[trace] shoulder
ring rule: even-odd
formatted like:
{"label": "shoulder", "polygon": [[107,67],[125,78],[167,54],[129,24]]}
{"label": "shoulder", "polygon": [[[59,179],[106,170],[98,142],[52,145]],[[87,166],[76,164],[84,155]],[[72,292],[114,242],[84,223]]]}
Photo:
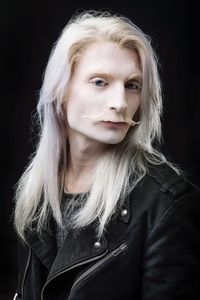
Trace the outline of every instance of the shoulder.
{"label": "shoulder", "polygon": [[178,210],[184,212],[182,213],[187,213],[192,211],[200,217],[200,188],[196,185],[191,182],[184,176],[179,174],[167,163],[163,163],[163,164],[156,166],[151,165],[149,168],[148,173],[146,177],[147,185],[149,185],[159,197],[157,199],[158,205],[160,201],[161,206],[169,212]]}
{"label": "shoulder", "polygon": [[180,174],[168,164],[166,163],[162,163],[164,164],[154,165],[150,164],[148,167],[147,174],[144,179],[143,183],[147,185],[151,188],[157,190],[162,194],[168,195],[171,198],[176,199],[182,196],[183,195],[191,194],[191,193],[199,197],[200,197],[200,188],[196,185],[189,181],[185,176]]}
{"label": "shoulder", "polygon": [[165,163],[158,165],[149,165],[149,167],[146,175],[131,193],[129,199],[131,214],[135,217],[145,219],[145,224],[148,224],[148,232],[161,220],[166,220],[170,215],[174,214],[177,218],[182,215],[182,219],[189,214],[195,216],[196,219],[200,218],[200,191],[199,187],[193,184],[183,176],[180,175],[169,165]]}
{"label": "shoulder", "polygon": [[200,198],[200,187],[192,183],[188,178],[177,171],[170,164],[166,163],[154,165],[152,164],[148,164],[147,169],[146,175],[144,177],[137,185],[133,190],[131,194],[135,197],[138,195],[142,194],[142,196],[146,195],[146,197],[150,196],[149,197],[158,195],[166,197],[173,199],[177,199],[182,196],[192,194],[199,198]]}

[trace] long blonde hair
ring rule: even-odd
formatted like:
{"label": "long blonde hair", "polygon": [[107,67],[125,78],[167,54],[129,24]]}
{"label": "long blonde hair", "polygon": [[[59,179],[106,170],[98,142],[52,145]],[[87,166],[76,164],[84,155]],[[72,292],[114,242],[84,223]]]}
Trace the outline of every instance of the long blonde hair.
{"label": "long blonde hair", "polygon": [[[107,12],[87,11],[72,18],[66,26],[52,50],[44,76],[44,79],[37,108],[41,129],[36,150],[31,159],[29,164],[18,183],[16,193],[15,225],[19,235],[24,239],[24,230],[31,229],[32,223],[36,221],[38,234],[46,224],[48,217],[52,215],[59,226],[62,226],[62,217],[60,207],[60,202],[64,184],[64,176],[68,163],[68,142],[64,116],[62,108],[63,100],[67,92],[69,80],[85,49],[92,43],[100,41],[109,41],[136,51],[139,56],[142,72],[142,82],[140,116],[140,124],[135,128],[130,128],[128,134],[122,142],[112,147],[97,164],[95,178],[87,199],[80,211],[73,217],[73,227],[79,229],[96,221],[99,237],[103,232],[106,225],[116,210],[117,203],[127,195],[147,173],[147,162],[158,164],[165,161],[164,156],[152,146],[152,142],[161,140],[161,125],[160,118],[162,111],[162,102],[160,82],[157,66],[157,58],[152,48],[150,38],[128,19],[122,16],[111,14]],[[131,174],[134,174],[132,181],[129,180]]]}

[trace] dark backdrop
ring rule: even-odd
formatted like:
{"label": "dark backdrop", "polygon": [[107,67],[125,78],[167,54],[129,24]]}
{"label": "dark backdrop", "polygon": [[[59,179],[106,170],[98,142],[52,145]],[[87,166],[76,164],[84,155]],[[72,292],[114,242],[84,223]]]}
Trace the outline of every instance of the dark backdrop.
{"label": "dark backdrop", "polygon": [[200,103],[199,99],[200,91],[199,84],[200,80],[199,71],[199,49],[197,42],[199,34],[198,25],[198,12],[197,1],[123,1],[116,3],[88,1],[78,2],[73,0],[74,6],[66,1],[41,1],[2,1],[0,10],[1,38],[1,112],[1,196],[0,205],[1,219],[0,229],[1,245],[0,249],[1,259],[1,284],[0,299],[6,300],[11,299],[15,289],[17,278],[17,260],[16,239],[12,223],[13,199],[14,185],[22,173],[27,163],[29,154],[33,151],[34,135],[30,129],[32,118],[32,114],[36,106],[38,92],[41,86],[43,72],[52,46],[71,15],[78,9],[89,9],[106,8],[129,17],[145,32],[152,37],[152,42],[159,56],[164,97],[164,109],[163,124],[164,142],[162,148],[164,153],[186,171],[190,179],[196,184],[200,184],[200,169],[199,152],[200,144],[199,125]]}

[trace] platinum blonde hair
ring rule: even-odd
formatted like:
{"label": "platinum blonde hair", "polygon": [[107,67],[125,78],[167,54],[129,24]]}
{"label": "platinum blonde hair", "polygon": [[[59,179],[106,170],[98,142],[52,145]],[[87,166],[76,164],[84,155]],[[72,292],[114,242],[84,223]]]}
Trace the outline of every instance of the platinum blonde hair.
{"label": "platinum blonde hair", "polygon": [[70,20],[52,50],[46,70],[37,108],[41,127],[38,144],[28,166],[17,184],[16,195],[15,222],[16,230],[21,237],[25,239],[25,229],[31,229],[34,221],[37,225],[37,230],[39,234],[47,223],[48,217],[52,214],[58,225],[62,227],[62,216],[60,208],[61,198],[64,186],[64,178],[68,163],[68,154],[69,150],[66,125],[62,105],[68,90],[69,81],[83,53],[88,46],[99,41],[109,41],[130,49],[134,49],[138,53],[142,71],[142,83],[140,113],[140,124],[134,128],[130,128],[124,140],[110,149],[97,163],[96,174],[85,204],[74,216],[72,220],[74,228],[79,229],[95,222],[98,234],[101,236],[107,224],[115,212],[118,203],[122,204],[124,198],[148,172],[148,163],[159,164],[166,161],[164,156],[152,146],[153,141],[159,141],[161,137],[161,123],[160,118],[162,111],[162,102],[160,82],[157,66],[157,58],[152,48],[150,38],[128,19],[122,16],[114,15],[107,12],[87,11]]}

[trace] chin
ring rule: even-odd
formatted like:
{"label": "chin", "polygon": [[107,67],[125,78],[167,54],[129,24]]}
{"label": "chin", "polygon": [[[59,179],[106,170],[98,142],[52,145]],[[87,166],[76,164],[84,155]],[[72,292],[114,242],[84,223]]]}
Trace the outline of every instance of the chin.
{"label": "chin", "polygon": [[125,136],[124,137],[112,139],[105,140],[104,143],[112,145],[118,144],[124,140]]}

